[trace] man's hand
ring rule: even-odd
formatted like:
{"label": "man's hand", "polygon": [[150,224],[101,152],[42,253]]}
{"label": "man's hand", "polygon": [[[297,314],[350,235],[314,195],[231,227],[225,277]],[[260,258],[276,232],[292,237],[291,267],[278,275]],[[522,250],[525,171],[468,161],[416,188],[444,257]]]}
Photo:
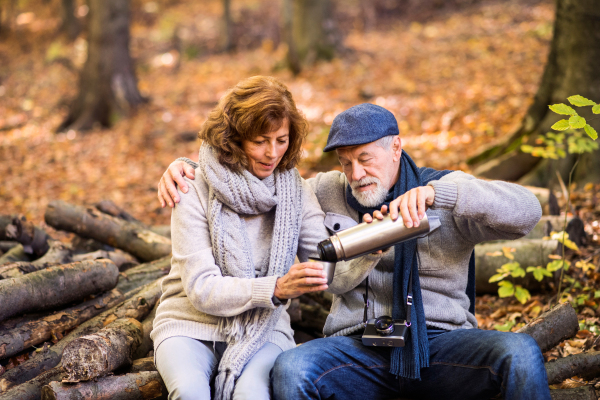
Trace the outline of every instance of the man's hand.
{"label": "man's hand", "polygon": [[[418,227],[421,219],[425,216],[426,210],[433,204],[435,197],[435,191],[432,186],[422,186],[410,190],[390,203],[389,208],[384,205],[381,210],[373,212],[373,217],[381,220],[388,212],[391,216],[392,220],[396,220],[400,214],[406,227],[410,228],[414,226]],[[372,218],[369,214],[365,214],[363,218],[363,222],[372,222]]]}
{"label": "man's hand", "polygon": [[311,292],[322,291],[328,289],[327,279],[323,270],[323,266],[317,262],[307,262],[293,265],[286,275],[277,279],[274,295],[279,299],[286,299],[295,298],[305,293]]}
{"label": "man's hand", "polygon": [[195,179],[195,170],[189,165],[183,161],[175,160],[177,161],[172,162],[161,178],[158,187],[158,198],[161,205],[164,209],[167,203],[171,207],[180,200],[177,191],[177,186],[179,186],[183,193],[187,193],[188,187],[183,178],[185,176],[191,179]]}

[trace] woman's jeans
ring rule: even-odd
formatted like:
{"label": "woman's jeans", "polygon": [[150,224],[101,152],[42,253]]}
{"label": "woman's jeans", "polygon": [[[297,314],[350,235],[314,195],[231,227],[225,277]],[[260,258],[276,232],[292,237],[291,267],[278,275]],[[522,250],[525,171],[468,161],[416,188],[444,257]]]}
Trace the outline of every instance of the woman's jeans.
{"label": "woman's jeans", "polygon": [[369,347],[361,344],[360,336],[334,337],[313,340],[281,354],[278,358],[272,372],[273,395],[276,400],[324,399],[371,400],[406,398],[411,399],[484,399],[494,397],[500,393],[508,400],[524,399],[537,400],[549,400],[550,396],[543,356],[535,340],[526,334],[473,329],[462,329],[429,336],[430,367],[421,369],[421,380],[398,379],[390,373],[390,348]]}
{"label": "woman's jeans", "polygon": [[[181,336],[176,336],[164,340],[157,349],[155,355],[156,366],[169,392],[169,400],[179,399],[184,400],[211,400],[211,379],[216,375],[218,364],[226,347],[225,342],[215,342],[203,341]],[[269,375],[276,358],[282,351],[276,344],[266,343],[247,363],[236,383],[233,395],[233,400],[247,400],[251,399],[264,400],[270,399]]]}

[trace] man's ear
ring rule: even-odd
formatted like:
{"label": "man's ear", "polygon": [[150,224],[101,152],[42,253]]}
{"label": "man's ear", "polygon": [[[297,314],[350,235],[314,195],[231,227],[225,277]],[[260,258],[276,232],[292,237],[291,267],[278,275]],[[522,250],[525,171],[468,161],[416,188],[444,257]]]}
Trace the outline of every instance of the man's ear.
{"label": "man's ear", "polygon": [[392,149],[394,163],[400,160],[402,153],[402,145],[400,136],[395,136],[392,143]]}

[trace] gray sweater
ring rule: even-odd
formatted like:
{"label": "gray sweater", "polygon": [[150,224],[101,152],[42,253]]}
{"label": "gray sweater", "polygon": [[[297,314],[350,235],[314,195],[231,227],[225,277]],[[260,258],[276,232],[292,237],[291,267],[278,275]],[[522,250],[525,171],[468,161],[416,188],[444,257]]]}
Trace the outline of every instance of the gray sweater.
{"label": "gray sweater", "polygon": [[[524,236],[534,227],[541,217],[541,207],[536,197],[528,190],[520,185],[497,181],[482,181],[462,172],[456,171],[428,184],[436,190],[433,206],[427,211],[428,216],[438,216],[442,225],[425,237],[418,240],[418,250],[420,257],[419,274],[425,315],[428,326],[450,330],[462,328],[473,328],[478,325],[475,316],[468,311],[470,303],[466,293],[469,260],[475,244],[485,241],[504,239],[511,240]],[[394,249],[390,248],[373,268],[359,269],[350,264],[339,265],[336,269],[333,281],[328,290],[335,294],[331,311],[324,328],[325,335],[346,335],[363,328],[363,295],[365,291],[365,277],[369,277],[369,289],[370,305],[368,318],[392,314],[392,290],[394,263]],[[358,213],[347,204],[345,194],[347,182],[346,177],[338,171],[326,172],[309,181],[326,216],[325,223],[328,229],[333,232],[335,228],[343,229],[358,223]]]}
{"label": "gray sweater", "polygon": [[[173,254],[171,271],[161,284],[163,292],[154,323],[154,328],[151,335],[156,349],[167,337],[184,336],[201,340],[218,341],[226,340],[217,329],[219,317],[233,316],[255,307],[275,308],[273,297],[277,276],[258,277],[253,279],[244,279],[232,277],[224,277],[214,260],[206,215],[208,195],[208,187],[201,173],[197,172],[195,180],[186,179],[189,189],[187,194],[180,193],[181,200],[172,211],[172,232]],[[323,223],[324,215],[310,187],[303,180],[303,210],[297,254],[301,262],[316,256],[316,244],[329,236]],[[268,213],[243,217],[251,244],[254,264],[260,266],[268,262],[275,215],[275,207]],[[283,312],[269,340],[285,351],[295,345],[287,311]],[[274,181],[272,176],[263,181],[274,191]]]}

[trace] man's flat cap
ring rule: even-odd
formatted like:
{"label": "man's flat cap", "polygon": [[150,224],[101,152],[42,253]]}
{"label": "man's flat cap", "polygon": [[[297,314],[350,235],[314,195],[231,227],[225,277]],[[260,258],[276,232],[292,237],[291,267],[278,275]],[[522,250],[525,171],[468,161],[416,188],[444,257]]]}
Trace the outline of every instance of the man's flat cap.
{"label": "man's flat cap", "polygon": [[336,116],[332,124],[328,137],[327,144],[323,151],[328,152],[340,147],[360,145],[373,142],[385,136],[398,135],[399,131],[396,119],[392,113],[384,108],[370,103],[364,103],[352,107]]}

